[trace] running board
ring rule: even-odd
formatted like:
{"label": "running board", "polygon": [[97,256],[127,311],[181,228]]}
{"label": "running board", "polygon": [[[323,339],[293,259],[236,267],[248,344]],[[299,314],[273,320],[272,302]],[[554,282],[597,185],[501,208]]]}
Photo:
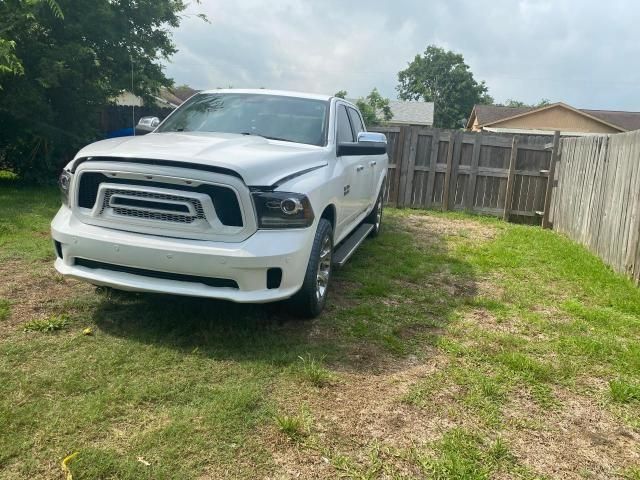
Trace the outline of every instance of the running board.
{"label": "running board", "polygon": [[346,240],[342,242],[340,246],[333,252],[333,266],[342,267],[354,253],[360,245],[374,228],[374,224],[361,224]]}

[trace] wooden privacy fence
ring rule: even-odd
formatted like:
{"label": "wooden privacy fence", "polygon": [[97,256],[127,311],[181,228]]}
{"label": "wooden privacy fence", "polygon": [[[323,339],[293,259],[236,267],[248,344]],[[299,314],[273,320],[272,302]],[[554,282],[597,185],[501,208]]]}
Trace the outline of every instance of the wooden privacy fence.
{"label": "wooden privacy fence", "polygon": [[445,210],[464,210],[500,216],[507,219],[511,216],[535,217],[544,211],[551,155],[551,136],[517,136],[445,130],[411,126],[397,127],[380,127],[371,130],[385,133],[388,139],[390,164],[386,187],[386,202],[394,206],[420,208],[439,207]]}
{"label": "wooden privacy fence", "polygon": [[639,245],[640,223],[640,131],[614,135],[565,139],[560,140],[559,158],[557,165],[557,183],[553,189],[550,214],[554,229],[585,245],[616,270],[633,278],[636,282],[640,281],[640,252]]}

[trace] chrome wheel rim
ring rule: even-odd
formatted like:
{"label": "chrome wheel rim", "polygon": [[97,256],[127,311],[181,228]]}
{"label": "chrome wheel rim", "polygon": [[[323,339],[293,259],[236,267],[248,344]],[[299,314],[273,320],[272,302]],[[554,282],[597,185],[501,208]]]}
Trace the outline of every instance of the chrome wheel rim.
{"label": "chrome wheel rim", "polygon": [[331,268],[332,252],[331,238],[327,234],[323,239],[321,246],[318,267],[316,285],[316,292],[317,300],[320,301],[325,297],[328,286]]}
{"label": "chrome wheel rim", "polygon": [[376,222],[375,226],[376,230],[379,230],[381,224],[383,201],[382,195],[380,195],[377,202],[376,210]]}

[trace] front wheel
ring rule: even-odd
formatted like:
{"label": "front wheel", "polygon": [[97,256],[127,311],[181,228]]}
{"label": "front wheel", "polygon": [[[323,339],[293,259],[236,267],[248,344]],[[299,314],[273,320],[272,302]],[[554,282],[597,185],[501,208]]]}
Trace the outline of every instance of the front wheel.
{"label": "front wheel", "polygon": [[303,283],[302,287],[288,302],[295,315],[306,318],[314,318],[321,313],[325,305],[331,276],[333,245],[333,235],[331,223],[322,217],[319,222],[313,244]]}
{"label": "front wheel", "polygon": [[374,208],[369,214],[363,222],[366,223],[373,224],[374,227],[370,233],[370,237],[375,237],[379,235],[381,228],[382,223],[383,205],[383,189],[381,188]]}

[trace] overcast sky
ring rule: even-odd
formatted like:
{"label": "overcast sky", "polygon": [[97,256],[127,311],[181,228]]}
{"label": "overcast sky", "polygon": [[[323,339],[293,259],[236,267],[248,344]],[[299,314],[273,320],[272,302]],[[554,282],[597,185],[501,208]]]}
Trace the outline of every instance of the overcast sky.
{"label": "overcast sky", "polygon": [[332,94],[344,88],[352,97],[365,95],[375,86],[389,98],[396,98],[397,73],[430,43],[462,53],[477,80],[485,80],[496,102],[511,98],[534,103],[542,98],[569,103],[575,107],[640,111],[640,2],[636,0],[572,0],[493,0],[482,2],[475,0],[235,0],[202,0],[201,5],[191,4],[188,13],[204,13],[210,18],[210,25],[193,16],[187,17],[173,35],[179,51],[167,66],[167,73],[179,84],[187,84],[198,89],[222,87],[259,87],[296,90]]}

